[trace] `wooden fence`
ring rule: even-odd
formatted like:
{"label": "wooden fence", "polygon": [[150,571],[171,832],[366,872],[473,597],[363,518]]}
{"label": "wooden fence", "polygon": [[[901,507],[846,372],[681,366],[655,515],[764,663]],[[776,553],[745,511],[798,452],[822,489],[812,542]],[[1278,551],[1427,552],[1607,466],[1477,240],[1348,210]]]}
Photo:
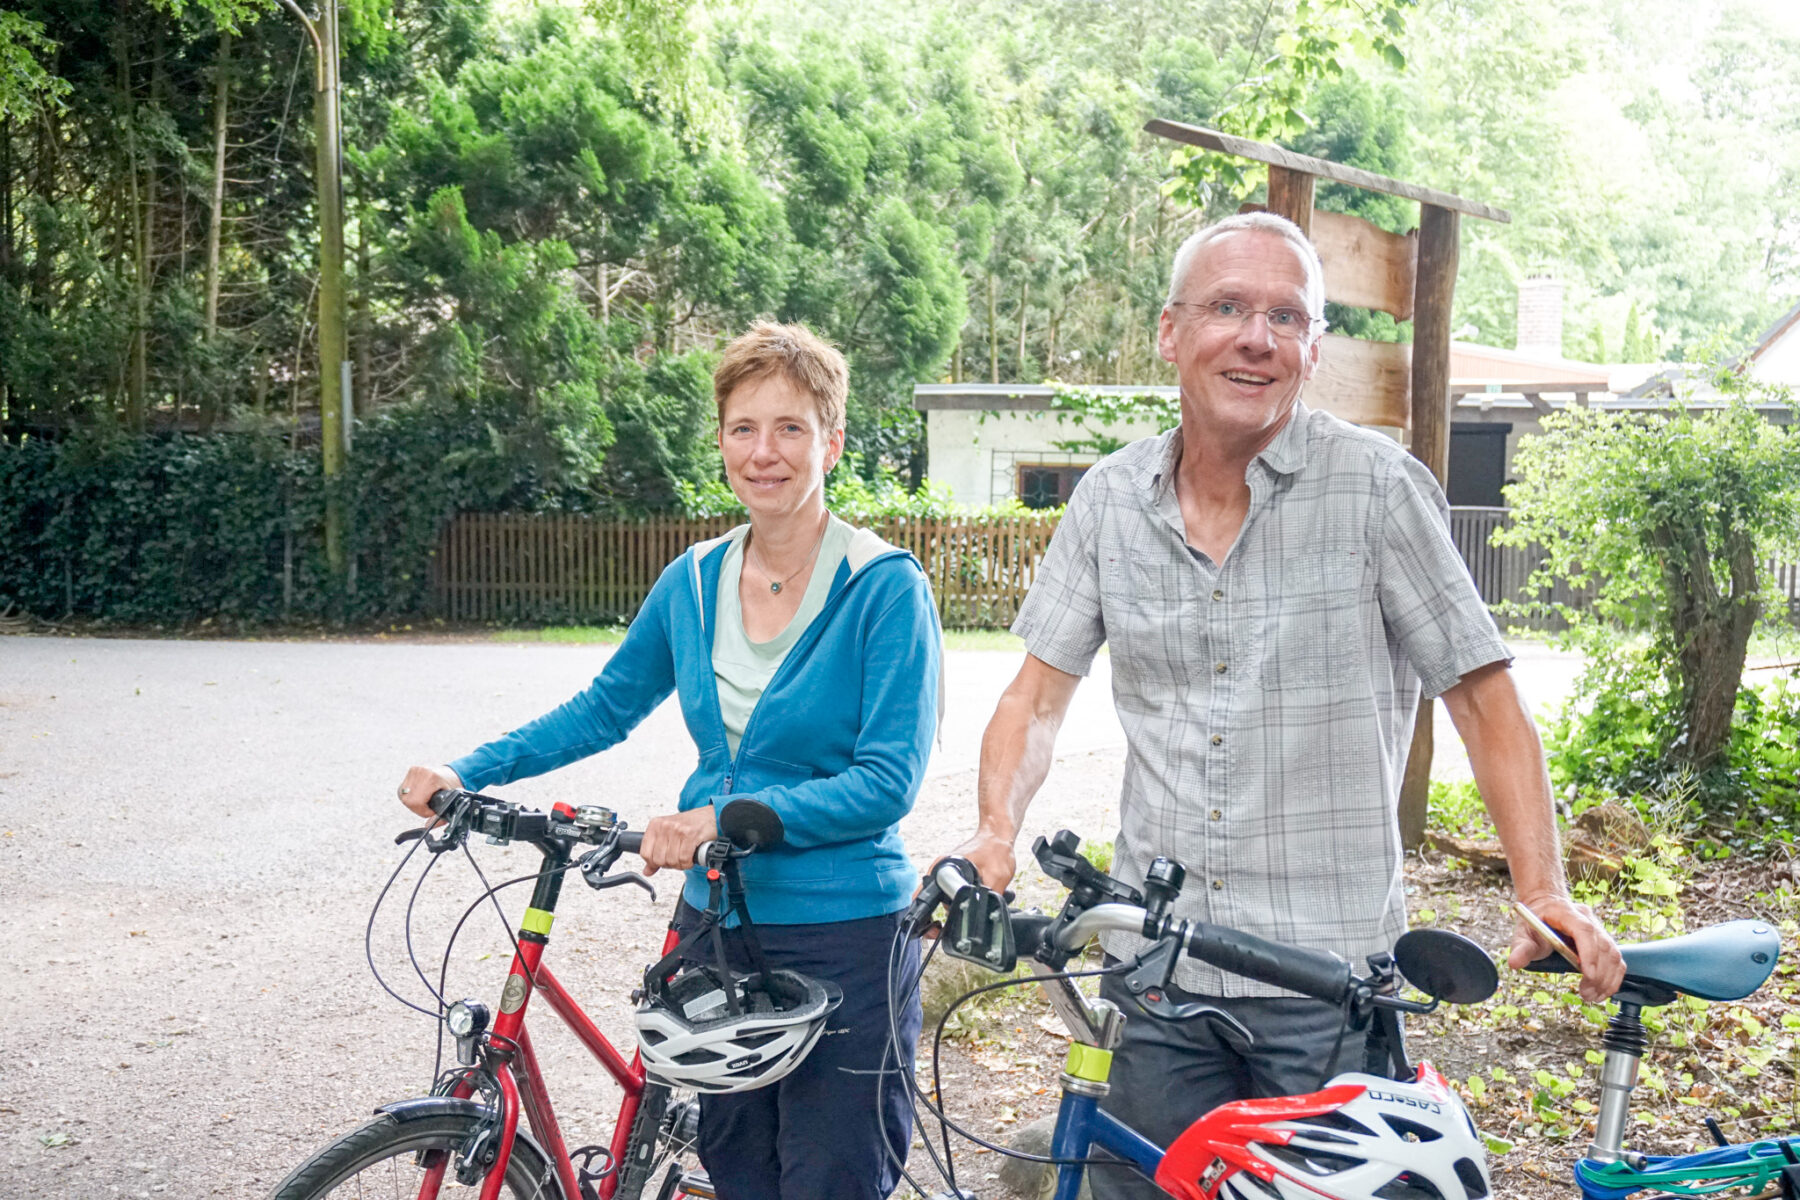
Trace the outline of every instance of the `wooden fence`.
{"label": "wooden fence", "polygon": [[[434,562],[433,589],[439,614],[456,621],[611,622],[631,619],[663,569],[690,544],[725,532],[738,522],[731,518],[618,521],[563,514],[541,515],[463,514],[448,527]],[[1012,623],[1054,530],[1055,518],[1023,517],[979,522],[928,519],[880,521],[869,526],[887,540],[913,553],[925,567],[946,627],[1003,627]]]}
{"label": "wooden fence", "polygon": [[[1492,533],[1507,522],[1511,511],[1505,508],[1457,507],[1451,509],[1451,537],[1468,566],[1484,601],[1492,608],[1505,601],[1522,599],[1523,586],[1545,557],[1540,547],[1494,547],[1489,542]],[[1785,598],[1789,622],[1800,628],[1800,563],[1771,563],[1778,594]],[[1557,603],[1568,605],[1577,611],[1586,611],[1592,604],[1593,588],[1574,589],[1559,580],[1553,587],[1550,598]],[[1501,625],[1546,630],[1562,628],[1565,622],[1555,617],[1522,618],[1510,615],[1500,615]],[[1771,597],[1772,607],[1780,602]]]}
{"label": "wooden fence", "polygon": [[[433,566],[437,613],[451,620],[602,623],[630,620],[665,566],[693,543],[725,532],[737,522],[732,518],[619,521],[572,515],[507,515],[463,514],[448,527]],[[1005,628],[1015,617],[1055,529],[1055,518],[1029,516],[996,521],[888,520],[870,526],[885,539],[912,552],[925,567],[947,628]],[[1450,532],[1488,605],[1516,598],[1543,555],[1539,549],[1493,548],[1487,539],[1509,517],[1506,508],[1452,508]],[[1800,625],[1800,565],[1780,564],[1774,569],[1792,618]],[[1591,598],[1559,584],[1554,598],[1581,609]],[[1558,622],[1504,617],[1501,623],[1548,629]]]}

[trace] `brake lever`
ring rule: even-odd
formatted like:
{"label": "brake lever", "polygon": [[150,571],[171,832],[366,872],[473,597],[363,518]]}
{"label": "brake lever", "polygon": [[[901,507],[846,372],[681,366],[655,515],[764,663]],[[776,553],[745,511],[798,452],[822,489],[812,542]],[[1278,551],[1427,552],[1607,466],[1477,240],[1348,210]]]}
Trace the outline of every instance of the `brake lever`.
{"label": "brake lever", "polygon": [[629,883],[642,887],[649,894],[652,901],[656,900],[656,892],[654,886],[648,879],[638,872],[627,872],[622,874],[608,875],[598,879],[589,878],[588,883],[596,890],[603,890]]}
{"label": "brake lever", "polygon": [[1162,938],[1136,959],[1124,980],[1125,986],[1136,1002],[1148,1015],[1158,1020],[1182,1022],[1203,1018],[1213,1025],[1219,1036],[1241,1053],[1255,1046],[1255,1035],[1235,1017],[1218,1007],[1198,1001],[1177,1004],[1168,993],[1176,963],[1186,939],[1182,936]]}

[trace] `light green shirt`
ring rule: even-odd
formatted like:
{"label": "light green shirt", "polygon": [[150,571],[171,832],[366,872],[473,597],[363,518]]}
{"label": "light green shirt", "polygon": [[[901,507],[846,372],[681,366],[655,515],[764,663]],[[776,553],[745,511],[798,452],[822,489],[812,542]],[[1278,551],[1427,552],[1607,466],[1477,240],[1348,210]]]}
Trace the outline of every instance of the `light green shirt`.
{"label": "light green shirt", "polygon": [[720,570],[716,607],[716,630],[711,654],[721,713],[731,753],[735,756],[745,728],[762,693],[794,645],[823,608],[834,577],[856,530],[844,521],[830,515],[806,591],[794,616],[781,632],[767,642],[752,642],[745,630],[740,599],[740,583],[745,539],[735,539],[728,548]]}

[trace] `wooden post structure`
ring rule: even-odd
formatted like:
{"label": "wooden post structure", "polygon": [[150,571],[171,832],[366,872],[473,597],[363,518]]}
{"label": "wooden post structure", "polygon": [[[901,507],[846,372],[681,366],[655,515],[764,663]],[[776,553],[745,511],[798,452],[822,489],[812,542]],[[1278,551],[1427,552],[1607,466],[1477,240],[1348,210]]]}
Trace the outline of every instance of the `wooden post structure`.
{"label": "wooden post structure", "polygon": [[[1268,165],[1268,210],[1291,220],[1311,237],[1324,265],[1326,298],[1332,302],[1383,311],[1414,324],[1411,347],[1328,336],[1318,371],[1306,392],[1307,403],[1355,422],[1395,427],[1408,434],[1410,451],[1430,469],[1441,485],[1446,481],[1451,412],[1449,368],[1451,316],[1459,251],[1460,218],[1464,214],[1504,223],[1512,220],[1506,211],[1454,195],[1216,131],[1157,119],[1146,124],[1146,131],[1183,143]],[[1392,235],[1356,217],[1315,210],[1314,193],[1319,178],[1416,200],[1420,206],[1419,228],[1410,236]],[[1399,822],[1404,847],[1411,849],[1423,844],[1433,749],[1433,704],[1426,704],[1418,715],[1400,797]]]}
{"label": "wooden post structure", "polygon": [[1268,211],[1291,221],[1310,237],[1312,233],[1315,187],[1315,176],[1285,167],[1271,165],[1268,170]]}

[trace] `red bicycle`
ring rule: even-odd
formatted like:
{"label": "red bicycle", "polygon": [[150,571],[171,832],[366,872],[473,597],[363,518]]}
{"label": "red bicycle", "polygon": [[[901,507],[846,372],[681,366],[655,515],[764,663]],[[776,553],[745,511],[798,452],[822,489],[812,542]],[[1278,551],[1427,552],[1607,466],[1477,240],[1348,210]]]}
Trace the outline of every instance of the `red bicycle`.
{"label": "red bicycle", "polygon": [[[710,1200],[715,1194],[692,1152],[700,1114],[697,1097],[649,1077],[635,1049],[628,1059],[610,1042],[543,962],[563,879],[573,869],[595,889],[648,882],[636,873],[610,871],[622,853],[637,853],[643,834],[627,830],[610,809],[558,804],[548,814],[474,793],[445,791],[431,800],[440,825],[403,834],[400,841],[418,839],[434,856],[463,846],[471,834],[485,835],[491,843],[529,843],[543,855],[531,900],[514,938],[514,955],[494,1014],[476,1000],[438,1001],[438,1016],[456,1043],[458,1065],[440,1074],[430,1095],[382,1105],[374,1118],[321,1149],[289,1174],[274,1191],[274,1200],[342,1200],[364,1196],[533,1200],[673,1200],[676,1196]],[[556,1116],[525,1019],[534,999],[540,997],[625,1093],[609,1142],[570,1150]],[[721,837],[699,851],[713,885],[713,908],[722,916],[725,891],[742,908],[736,858],[782,840],[780,818],[760,802],[739,799],[720,814]],[[678,939],[672,927],[664,941],[662,969]]]}

